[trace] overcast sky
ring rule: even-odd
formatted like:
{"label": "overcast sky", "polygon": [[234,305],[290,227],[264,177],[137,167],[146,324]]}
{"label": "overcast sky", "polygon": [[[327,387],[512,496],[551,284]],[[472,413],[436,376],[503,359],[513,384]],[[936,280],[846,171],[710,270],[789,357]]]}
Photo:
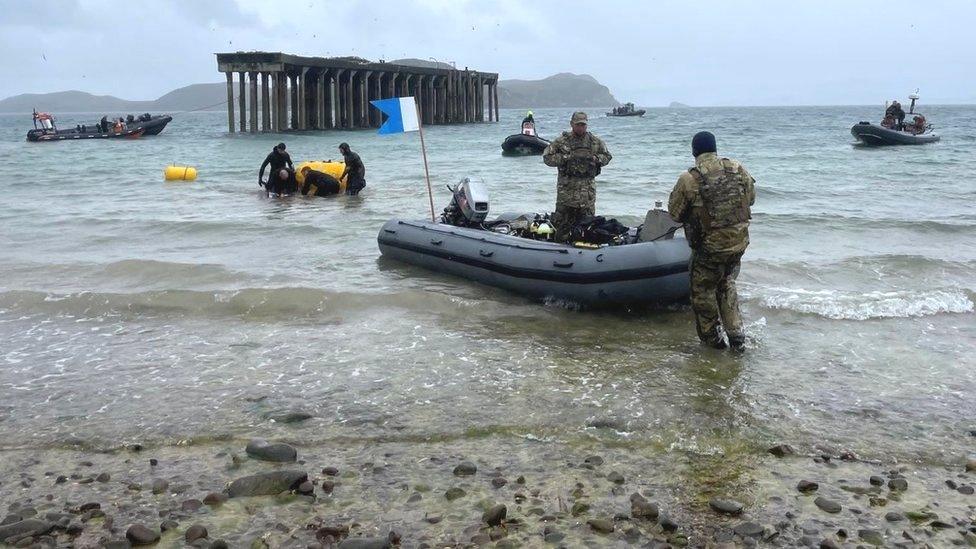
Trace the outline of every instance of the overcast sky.
{"label": "overcast sky", "polygon": [[0,0],[0,96],[74,89],[136,100],[155,98],[175,88],[194,83],[222,81],[213,52],[260,50],[319,56],[355,55],[375,60],[404,57],[433,58],[500,74],[502,78],[536,79],[560,72],[588,73],[609,87],[618,99],[655,107],[675,100],[694,105],[767,105],[880,104],[887,98],[904,97],[918,86],[925,103],[976,103],[976,1],[972,0],[716,0],[575,2],[570,0],[349,0],[337,2],[274,0]]}

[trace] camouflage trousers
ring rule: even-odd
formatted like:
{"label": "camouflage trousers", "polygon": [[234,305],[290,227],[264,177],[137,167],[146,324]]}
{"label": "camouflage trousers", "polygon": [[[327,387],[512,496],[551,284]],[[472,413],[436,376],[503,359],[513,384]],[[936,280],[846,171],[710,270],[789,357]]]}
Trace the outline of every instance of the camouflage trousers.
{"label": "camouflage trousers", "polygon": [[595,215],[595,206],[566,206],[557,204],[556,209],[551,218],[555,231],[554,238],[556,242],[568,242],[572,228],[584,217]]}
{"label": "camouflage trousers", "polygon": [[705,253],[693,251],[690,267],[691,304],[695,315],[697,333],[702,342],[711,345],[718,343],[722,337],[720,328],[723,328],[731,340],[744,338],[734,277],[738,275],[742,253],[725,256],[711,256]]}

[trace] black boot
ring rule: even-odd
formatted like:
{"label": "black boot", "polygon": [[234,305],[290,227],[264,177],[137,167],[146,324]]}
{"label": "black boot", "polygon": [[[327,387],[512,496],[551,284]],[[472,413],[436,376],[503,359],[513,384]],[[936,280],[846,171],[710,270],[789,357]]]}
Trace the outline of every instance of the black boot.
{"label": "black boot", "polygon": [[729,336],[729,344],[732,350],[738,352],[745,352],[745,336],[739,335],[737,336]]}

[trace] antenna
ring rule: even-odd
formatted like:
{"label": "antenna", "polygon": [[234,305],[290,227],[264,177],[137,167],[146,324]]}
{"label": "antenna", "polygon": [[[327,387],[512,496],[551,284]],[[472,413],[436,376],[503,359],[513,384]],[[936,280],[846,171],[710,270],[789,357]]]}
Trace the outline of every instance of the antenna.
{"label": "antenna", "polygon": [[919,97],[918,93],[919,89],[917,87],[915,91],[908,96],[911,101],[910,107],[909,114],[913,114],[916,101],[920,98]]}

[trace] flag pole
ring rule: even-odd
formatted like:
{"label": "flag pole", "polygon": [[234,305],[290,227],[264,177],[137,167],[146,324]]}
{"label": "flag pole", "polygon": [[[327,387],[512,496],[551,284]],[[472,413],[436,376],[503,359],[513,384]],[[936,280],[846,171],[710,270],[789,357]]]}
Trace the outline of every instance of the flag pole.
{"label": "flag pole", "polygon": [[426,180],[429,198],[430,210],[431,218],[432,222],[436,222],[435,213],[432,195],[432,189],[430,180],[428,164],[425,147],[421,115],[419,105],[415,96],[415,107],[417,115],[418,127],[422,149],[423,160],[424,164]]}

